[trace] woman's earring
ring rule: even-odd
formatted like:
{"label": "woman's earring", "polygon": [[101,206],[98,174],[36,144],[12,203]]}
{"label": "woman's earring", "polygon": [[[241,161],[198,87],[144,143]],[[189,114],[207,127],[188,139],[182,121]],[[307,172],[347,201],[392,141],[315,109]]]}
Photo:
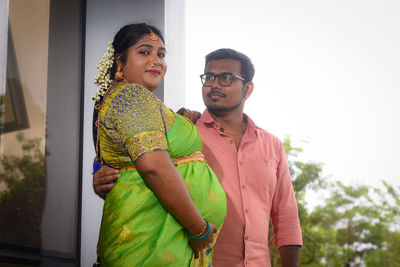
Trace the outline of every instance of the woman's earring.
{"label": "woman's earring", "polygon": [[116,81],[120,81],[123,80],[124,76],[122,71],[120,70],[122,70],[121,66],[118,66],[117,68],[117,72],[115,74],[115,79]]}

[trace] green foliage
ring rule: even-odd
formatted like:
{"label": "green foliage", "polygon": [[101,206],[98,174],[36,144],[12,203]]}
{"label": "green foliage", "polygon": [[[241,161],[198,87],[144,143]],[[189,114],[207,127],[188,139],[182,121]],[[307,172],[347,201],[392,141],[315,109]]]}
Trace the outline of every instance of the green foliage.
{"label": "green foliage", "polygon": [[[346,185],[338,181],[329,183],[321,177],[322,163],[310,162],[306,163],[296,160],[303,149],[292,147],[290,139],[286,138],[283,143],[287,154],[289,167],[292,177],[293,186],[298,204],[303,236],[303,247],[301,253],[301,266],[336,266],[340,267],[355,266],[362,266],[373,267],[377,266],[394,267],[400,267],[400,187],[396,188],[382,180],[383,188],[374,188],[363,185]],[[311,209],[305,199],[306,194],[320,190],[322,191],[326,197],[322,204]],[[271,247],[271,259],[273,266],[277,266],[280,262],[277,248]]]}
{"label": "green foliage", "polygon": [[7,189],[0,193],[0,243],[13,244],[36,248],[41,247],[41,234],[40,227],[44,204],[45,188],[45,160],[44,155],[40,150],[41,139],[25,139],[21,133],[16,137],[20,144],[22,151],[22,157],[10,156],[1,156],[0,161],[0,182],[5,183]]}

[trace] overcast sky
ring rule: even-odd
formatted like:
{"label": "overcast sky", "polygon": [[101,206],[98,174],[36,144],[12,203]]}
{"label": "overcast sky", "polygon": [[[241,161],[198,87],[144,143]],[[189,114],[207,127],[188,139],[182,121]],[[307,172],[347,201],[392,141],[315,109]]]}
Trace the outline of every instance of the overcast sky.
{"label": "overcast sky", "polygon": [[186,70],[186,107],[203,112],[199,74],[203,72],[205,55],[218,48],[229,47],[247,54],[252,60],[256,68],[254,93],[246,103],[245,111],[261,127],[282,139],[289,134],[296,145],[304,148],[303,159],[324,162],[324,175],[347,182],[377,185],[382,178],[400,187],[400,1],[396,0],[328,0],[286,1],[252,0],[242,1],[234,0],[202,1],[188,0],[186,4]]}

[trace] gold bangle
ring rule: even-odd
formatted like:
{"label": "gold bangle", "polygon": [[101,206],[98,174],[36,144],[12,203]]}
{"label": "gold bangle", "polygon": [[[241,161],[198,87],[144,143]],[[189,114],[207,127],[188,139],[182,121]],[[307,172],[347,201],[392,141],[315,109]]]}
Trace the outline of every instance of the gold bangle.
{"label": "gold bangle", "polygon": [[206,222],[202,229],[200,233],[199,234],[191,235],[193,237],[199,237],[203,235],[204,235],[205,231],[206,233],[207,228],[207,224]]}

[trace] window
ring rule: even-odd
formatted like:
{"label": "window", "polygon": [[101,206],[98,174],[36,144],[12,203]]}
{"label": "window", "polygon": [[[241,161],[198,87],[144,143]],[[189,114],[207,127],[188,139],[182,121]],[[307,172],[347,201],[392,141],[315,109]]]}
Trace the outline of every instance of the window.
{"label": "window", "polygon": [[41,0],[9,0],[9,29],[7,55],[7,71],[4,89],[0,94],[0,257],[0,263],[33,265],[47,263],[53,266],[74,266],[79,262],[80,210],[81,128],[80,105],[82,89],[83,22],[83,1]]}

